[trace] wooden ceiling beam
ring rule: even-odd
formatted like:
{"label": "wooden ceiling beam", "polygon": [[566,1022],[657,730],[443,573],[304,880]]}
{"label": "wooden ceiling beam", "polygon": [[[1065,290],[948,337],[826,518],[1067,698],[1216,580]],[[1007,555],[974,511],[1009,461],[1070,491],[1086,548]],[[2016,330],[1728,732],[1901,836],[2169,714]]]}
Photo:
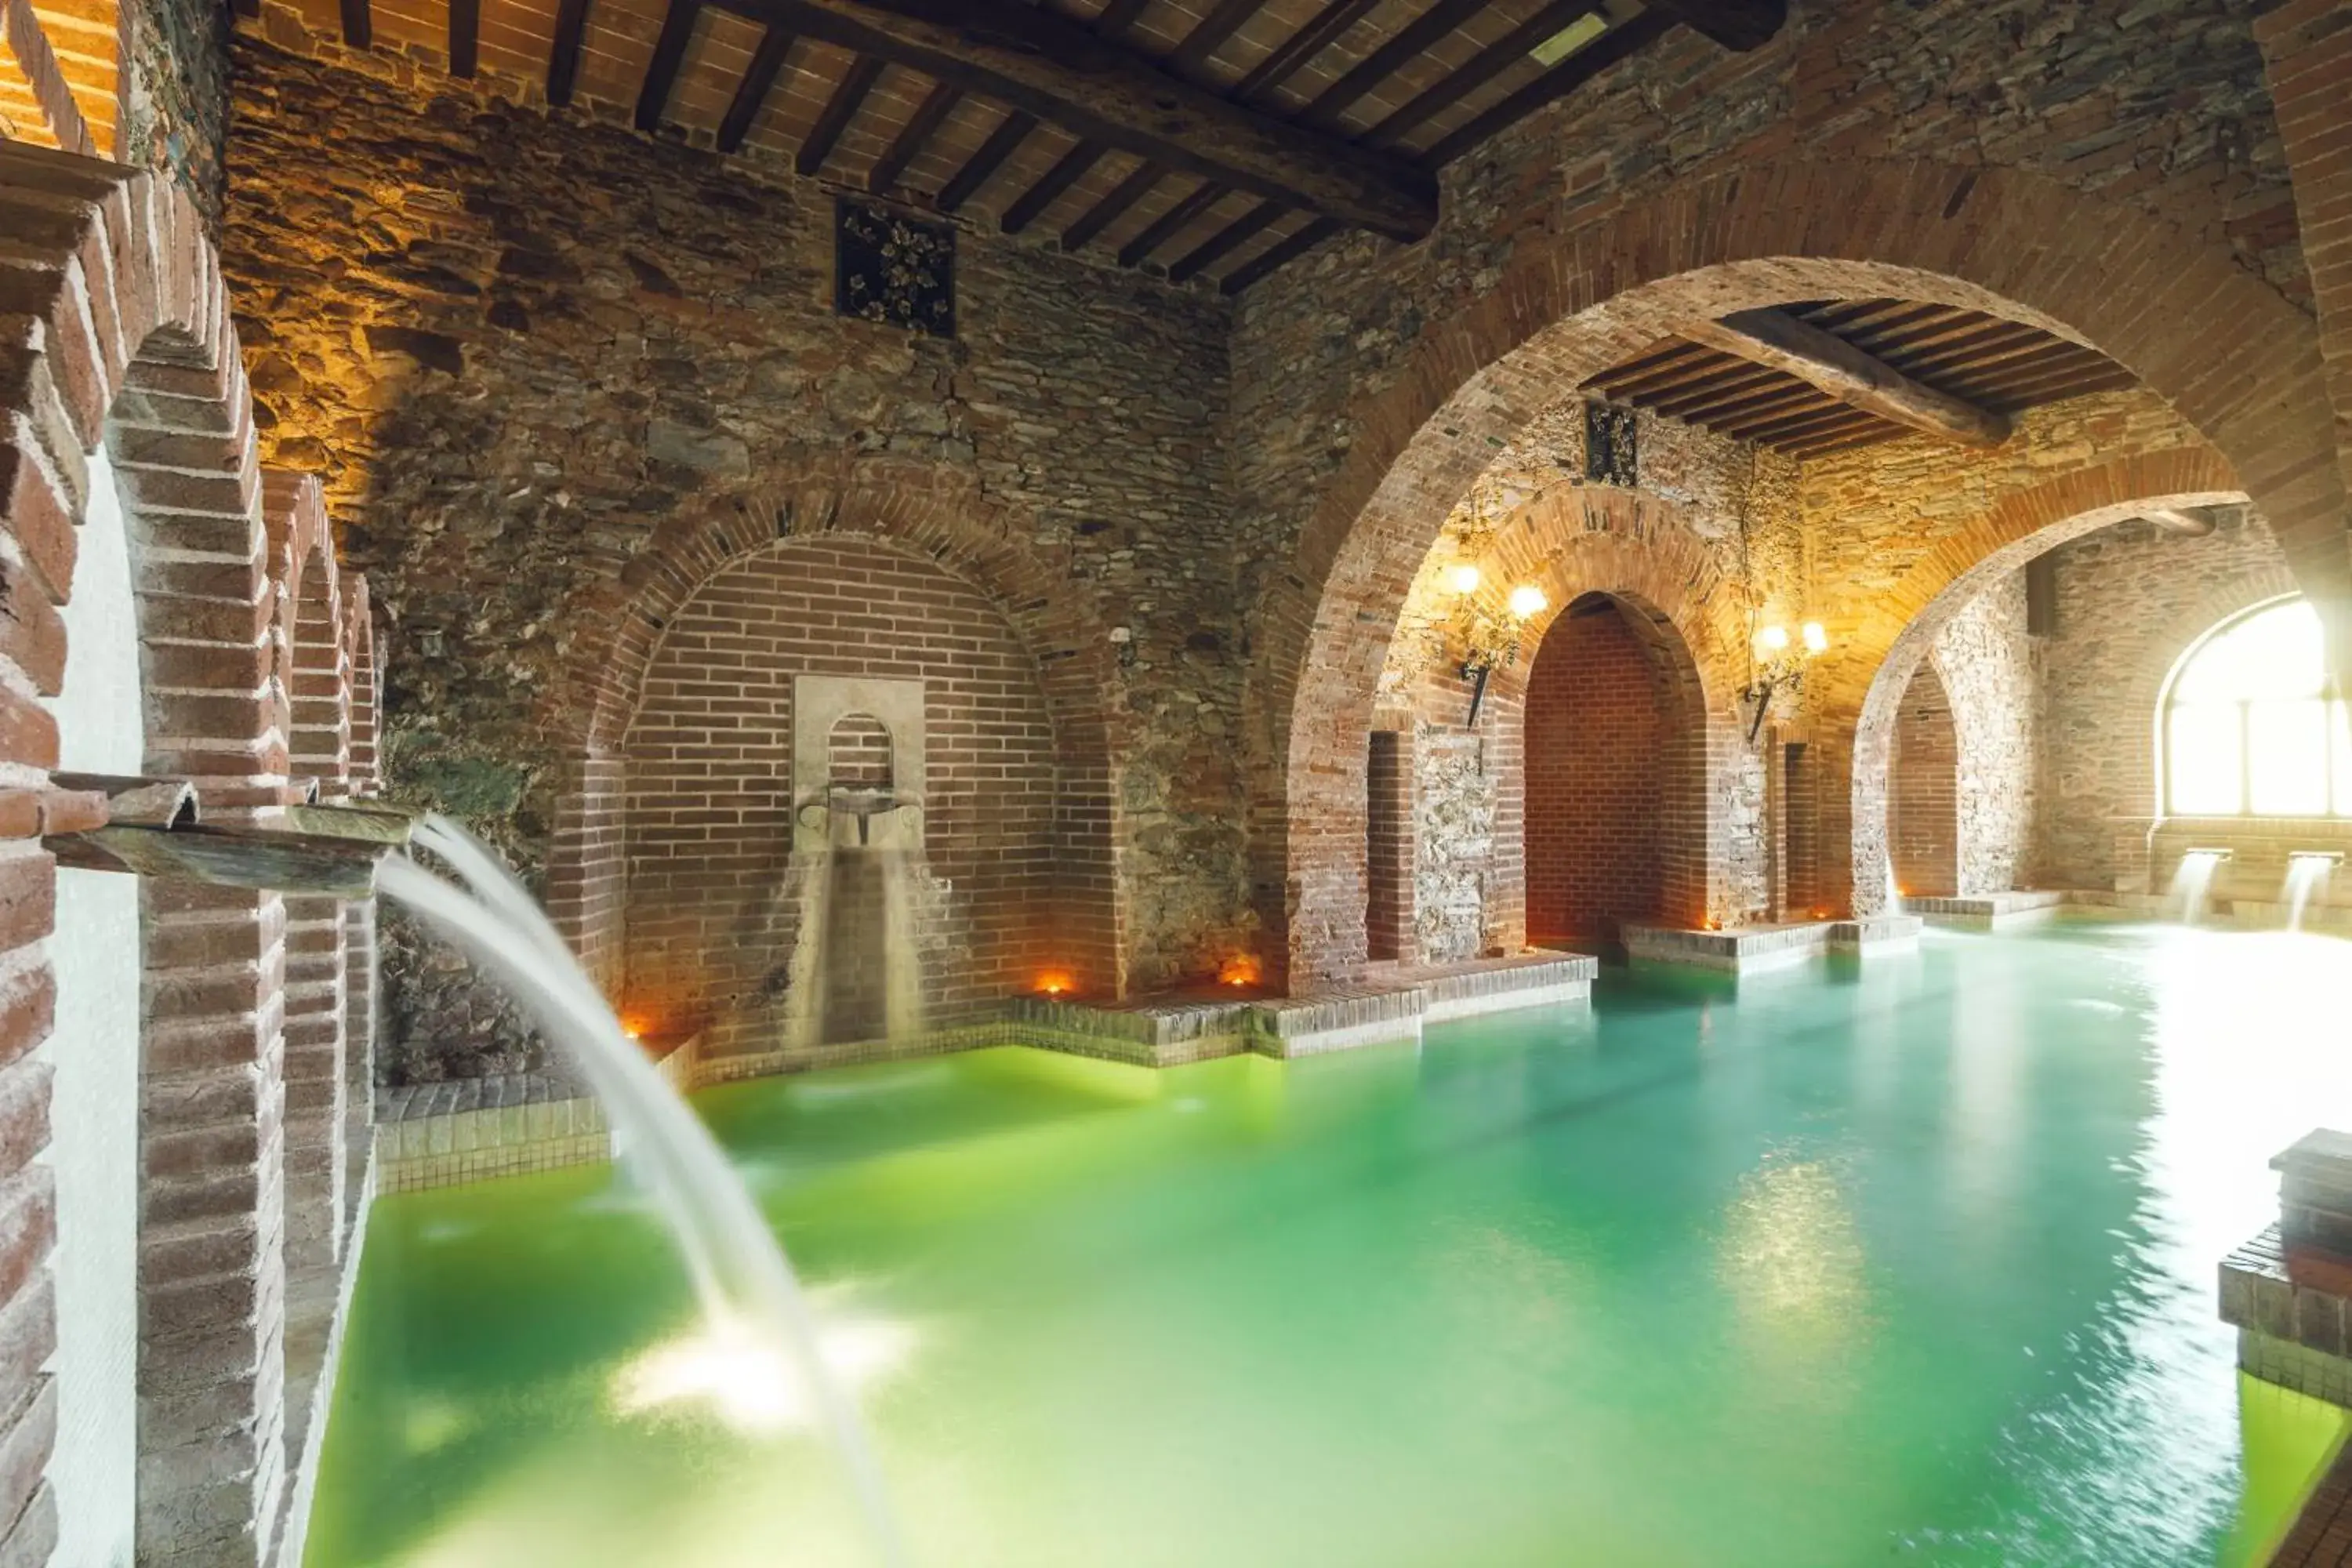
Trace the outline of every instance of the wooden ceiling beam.
{"label": "wooden ceiling beam", "polygon": [[1189,76],[1202,71],[1219,47],[1263,8],[1264,0],[1223,0],[1192,28],[1168,58],[1171,68]]}
{"label": "wooden ceiling beam", "polygon": [[1100,142],[1081,140],[1070,148],[1046,174],[1005,209],[1000,219],[1000,230],[1008,235],[1020,233],[1045,212],[1065,192],[1098,163],[1108,151]]}
{"label": "wooden ceiling beam", "polygon": [[740,15],[899,65],[1008,105],[1020,112],[1181,171],[1408,241],[1425,237],[1437,220],[1434,176],[1404,159],[1360,147],[1337,135],[1280,121],[1194,86],[1058,13],[1013,0],[716,0]]}
{"label": "wooden ceiling beam", "polygon": [[590,0],[559,0],[546,74],[546,96],[551,106],[561,107],[570,104],[576,86]]}
{"label": "wooden ceiling beam", "polygon": [[[795,173],[806,177],[817,174],[870,94],[884,68],[884,62],[876,57],[859,56],[842,77],[794,155]],[[771,26],[770,36],[781,30]]]}
{"label": "wooden ceiling beam", "polygon": [[1311,100],[1299,118],[1305,123],[1329,129],[1338,127],[1346,112],[1408,63],[1486,9],[1491,0],[1439,0]]}
{"label": "wooden ceiling beam", "polygon": [[1438,168],[1521,119],[1577,89],[1610,67],[1627,58],[1663,36],[1675,25],[1674,20],[1656,10],[1645,10],[1562,59],[1548,72],[1518,89],[1437,142],[1421,156],[1424,167]]}
{"label": "wooden ceiling beam", "polygon": [[1140,163],[1076,221],[1063,234],[1058,244],[1065,252],[1076,252],[1087,244],[1158,184],[1168,174],[1166,167],[1148,160]]}
{"label": "wooden ceiling beam", "polygon": [[1270,226],[1286,211],[1279,203],[1263,202],[1171,264],[1167,274],[1171,282],[1182,283]]}
{"label": "wooden ceiling beam", "polygon": [[663,121],[670,95],[691,38],[699,12],[699,0],[669,0],[642,86],[633,121],[638,130],[649,132],[657,130]]}
{"label": "wooden ceiling beam", "polygon": [[1827,331],[1776,309],[1741,312],[1724,319],[1680,324],[1676,331],[1694,341],[1800,378],[1835,398],[1915,429],[1974,445],[1995,446],[2007,439],[2011,426],[2005,417],[1917,382]]}
{"label": "wooden ceiling beam", "polygon": [[1235,85],[1234,97],[1249,102],[1295,74],[1374,9],[1381,0],[1328,0],[1324,9],[1276,48]]}
{"label": "wooden ceiling beam", "polygon": [[1265,277],[1342,231],[1343,226],[1329,219],[1315,219],[1233,270],[1220,281],[1221,291],[1229,297],[1236,296]]}
{"label": "wooden ceiling beam", "polygon": [[880,195],[893,186],[963,97],[961,89],[943,81],[935,85],[866,175],[866,190]]}
{"label": "wooden ceiling beam", "polygon": [[1786,21],[1786,0],[1649,0],[1650,7],[1692,28],[1725,48],[1741,52],[1757,48],[1775,37]]}
{"label": "wooden ceiling beam", "polygon": [[1225,188],[1212,182],[1203,182],[1191,194],[1173,204],[1119,250],[1118,259],[1122,267],[1133,267],[1149,258],[1158,248],[1229,194]]}
{"label": "wooden ceiling beam", "polygon": [[1016,108],[1008,114],[940,193],[935,204],[940,211],[951,214],[959,210],[987,181],[1020,144],[1038,127],[1036,117]]}
{"label": "wooden ceiling beam", "polygon": [[1390,147],[1531,56],[1533,49],[1593,11],[1592,0],[1552,0],[1513,30],[1375,125],[1365,138],[1366,145]]}
{"label": "wooden ceiling beam", "polygon": [[480,0],[448,0],[448,52],[450,75],[462,79],[470,79],[477,75],[480,18]]}
{"label": "wooden ceiling beam", "polygon": [[797,40],[789,30],[772,26],[765,30],[718,132],[718,149],[730,154],[739,151],[752,128]]}

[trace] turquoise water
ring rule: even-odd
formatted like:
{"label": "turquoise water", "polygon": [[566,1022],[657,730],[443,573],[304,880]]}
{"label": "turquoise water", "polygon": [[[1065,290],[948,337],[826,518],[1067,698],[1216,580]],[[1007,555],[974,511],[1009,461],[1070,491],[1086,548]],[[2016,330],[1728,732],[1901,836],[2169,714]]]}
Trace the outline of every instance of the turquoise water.
{"label": "turquoise water", "polygon": [[[919,1559],[929,1568],[1559,1568],[2240,1564],[2273,1533],[2343,1425],[2334,1411],[2241,1379],[2213,1305],[2215,1261],[2275,1213],[2269,1156],[2315,1124],[2352,1125],[2341,1018],[2350,948],[2326,939],[2070,924],[2029,937],[1931,934],[1919,953],[1730,983],[1674,972],[1605,972],[1594,1003],[1431,1028],[1425,1043],[1284,1064],[1246,1058],[1159,1073],[1016,1049],[755,1082],[698,1097],[819,1297],[832,1356],[859,1386]],[[646,1205],[599,1167],[386,1199],[374,1210],[311,1529],[311,1567],[863,1563],[839,1484],[791,1388],[707,1345]]]}

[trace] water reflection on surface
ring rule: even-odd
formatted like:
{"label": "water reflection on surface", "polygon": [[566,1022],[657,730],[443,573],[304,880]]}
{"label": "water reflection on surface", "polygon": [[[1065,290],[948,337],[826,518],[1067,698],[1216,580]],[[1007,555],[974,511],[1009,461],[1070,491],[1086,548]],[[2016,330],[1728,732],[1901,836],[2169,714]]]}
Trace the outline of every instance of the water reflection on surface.
{"label": "water reflection on surface", "polygon": [[[2335,1058],[2347,946],[2326,939],[2068,923],[2030,937],[1931,935],[1918,954],[1759,978],[1611,971],[1597,1003],[1432,1028],[1426,1042],[1281,1065],[1248,1058],[1158,1074],[1013,1050],[729,1088],[701,1100],[813,1281],[856,1284],[855,1319],[907,1330],[875,1353],[866,1396],[920,1560],[941,1568],[1296,1568],[1296,1564],[1814,1568],[1907,1562],[1984,1568],[2245,1563],[2343,1424],[2326,1409],[2240,1380],[2212,1300],[2213,1264],[2275,1210],[2268,1156],[2317,1122],[2352,1126],[2352,1086]],[[373,1226],[310,1559],[313,1565],[857,1563],[853,1526],[812,1443],[730,1427],[727,1399],[758,1396],[711,1358],[645,1216],[597,1173],[572,1172],[387,1201]],[[683,1370],[643,1409],[613,1396],[647,1366]]]}

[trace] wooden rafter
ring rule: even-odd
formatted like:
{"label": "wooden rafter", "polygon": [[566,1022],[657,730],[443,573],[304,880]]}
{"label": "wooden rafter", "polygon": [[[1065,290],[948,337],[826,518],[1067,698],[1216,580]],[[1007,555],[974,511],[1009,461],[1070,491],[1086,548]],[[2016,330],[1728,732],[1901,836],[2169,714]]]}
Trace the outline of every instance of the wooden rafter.
{"label": "wooden rafter", "polygon": [[462,79],[471,79],[477,73],[480,16],[480,0],[449,0],[447,23],[449,68],[452,75]]}
{"label": "wooden rafter", "polygon": [[979,190],[1021,143],[1038,128],[1037,118],[1016,109],[1008,114],[940,193],[936,204],[941,212],[954,213]]}
{"label": "wooden rafter", "polygon": [[658,130],[666,112],[668,100],[693,34],[699,12],[698,0],[669,0],[636,105],[634,121],[637,129],[649,132]]}
{"label": "wooden rafter", "polygon": [[1228,296],[1237,295],[1263,278],[1318,245],[1342,232],[1342,226],[1327,219],[1316,219],[1227,274],[1221,281],[1221,290]]}
{"label": "wooden rafter", "polygon": [[1323,10],[1274,50],[1237,83],[1233,93],[1239,101],[1253,101],[1296,73],[1375,8],[1381,0],[1328,0]]}
{"label": "wooden rafter", "polygon": [[2216,526],[2213,518],[2204,511],[2169,509],[2159,509],[2142,512],[2141,517],[2164,531],[2183,537],[2199,537],[2212,533]]}
{"label": "wooden rafter", "polygon": [[2007,438],[2011,426],[2005,417],[1922,384],[1832,333],[1780,310],[1760,310],[1679,327],[1681,334],[1705,345],[1794,376],[1841,401],[1915,429],[1977,445],[1997,445]]}
{"label": "wooden rafter", "polygon": [[1261,202],[1246,214],[1204,241],[1169,267],[1169,279],[1181,284],[1278,220],[1286,210],[1279,203]]}
{"label": "wooden rafter", "polygon": [[575,89],[590,0],[559,0],[551,45],[546,79],[546,97],[551,105],[560,107],[569,104]]}
{"label": "wooden rafter", "polygon": [[1264,0],[1223,0],[1189,32],[1169,58],[1170,68],[1188,75],[1201,71],[1214,54],[1233,35],[1263,7]]}
{"label": "wooden rafter", "polygon": [[1335,129],[1347,111],[1402,68],[1486,9],[1490,0],[1439,0],[1311,100],[1301,117],[1305,124]]}
{"label": "wooden rafter", "polygon": [[1583,86],[1608,68],[1624,60],[1664,35],[1675,24],[1657,11],[1647,11],[1611,29],[1593,42],[1564,58],[1549,71],[1510,94],[1440,140],[1423,154],[1423,163],[1433,167],[1441,166],[1519,120]]}
{"label": "wooden rafter", "polygon": [[772,91],[798,39],[787,30],[772,26],[766,29],[718,132],[718,146],[722,153],[733,153],[740,149]]}
{"label": "wooden rafter", "polygon": [[811,177],[820,171],[842,135],[863,106],[885,67],[878,58],[858,57],[842,78],[794,155],[795,173]]}
{"label": "wooden rafter", "polygon": [[866,185],[870,192],[882,193],[890,189],[964,96],[961,89],[950,84],[940,82],[933,87],[903,128],[868,174]]}
{"label": "wooden rafter", "polygon": [[1193,86],[1057,13],[1014,0],[895,0],[887,7],[862,0],[724,0],[729,10],[920,71],[1070,131],[1195,175],[1402,239],[1421,238],[1436,222],[1436,184],[1428,171],[1323,132],[1284,122]]}
{"label": "wooden rafter", "polygon": [[1140,163],[1067,228],[1060,237],[1060,247],[1067,253],[1081,249],[1107,226],[1120,216],[1159,182],[1168,172],[1164,166],[1148,160]]}
{"label": "wooden rafter", "polygon": [[1107,150],[1098,142],[1082,140],[1074,144],[1044,176],[1006,207],[1000,220],[1001,232],[1018,235],[1046,210],[1066,190],[1101,160]]}
{"label": "wooden rafter", "polygon": [[1213,182],[1203,182],[1194,191],[1173,204],[1119,249],[1118,259],[1120,266],[1133,267],[1147,259],[1179,231],[1204,214],[1229,193],[1226,188]]}
{"label": "wooden rafter", "polygon": [[1391,146],[1527,58],[1536,47],[1555,37],[1595,8],[1591,0],[1552,0],[1509,33],[1375,125],[1365,139],[1368,145]]}

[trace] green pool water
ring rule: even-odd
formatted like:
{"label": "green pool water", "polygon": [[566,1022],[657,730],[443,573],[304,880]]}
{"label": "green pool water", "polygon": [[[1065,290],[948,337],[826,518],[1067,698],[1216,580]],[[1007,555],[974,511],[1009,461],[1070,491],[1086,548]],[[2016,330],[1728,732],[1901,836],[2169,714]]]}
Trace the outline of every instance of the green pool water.
{"label": "green pool water", "polygon": [[[1915,954],[1730,983],[1671,972],[1605,972],[1594,1002],[1431,1028],[1424,1042],[1286,1064],[1245,1058],[1159,1073],[1013,1048],[734,1086],[698,1097],[817,1296],[831,1354],[857,1385],[924,1568],[1822,1568],[1893,1563],[2177,1568],[2256,1561],[2343,1430],[2333,1409],[2241,1378],[2213,1304],[2215,1261],[2275,1213],[2269,1156],[2315,1124],[2352,1125],[2343,1016],[2351,948],[2323,939],[2070,923],[2031,937],[1936,935]],[[640,1194],[602,1166],[386,1199],[373,1217],[310,1533],[310,1565],[856,1565],[867,1560],[824,1447],[796,1426],[793,1393],[705,1352],[685,1287]]]}

